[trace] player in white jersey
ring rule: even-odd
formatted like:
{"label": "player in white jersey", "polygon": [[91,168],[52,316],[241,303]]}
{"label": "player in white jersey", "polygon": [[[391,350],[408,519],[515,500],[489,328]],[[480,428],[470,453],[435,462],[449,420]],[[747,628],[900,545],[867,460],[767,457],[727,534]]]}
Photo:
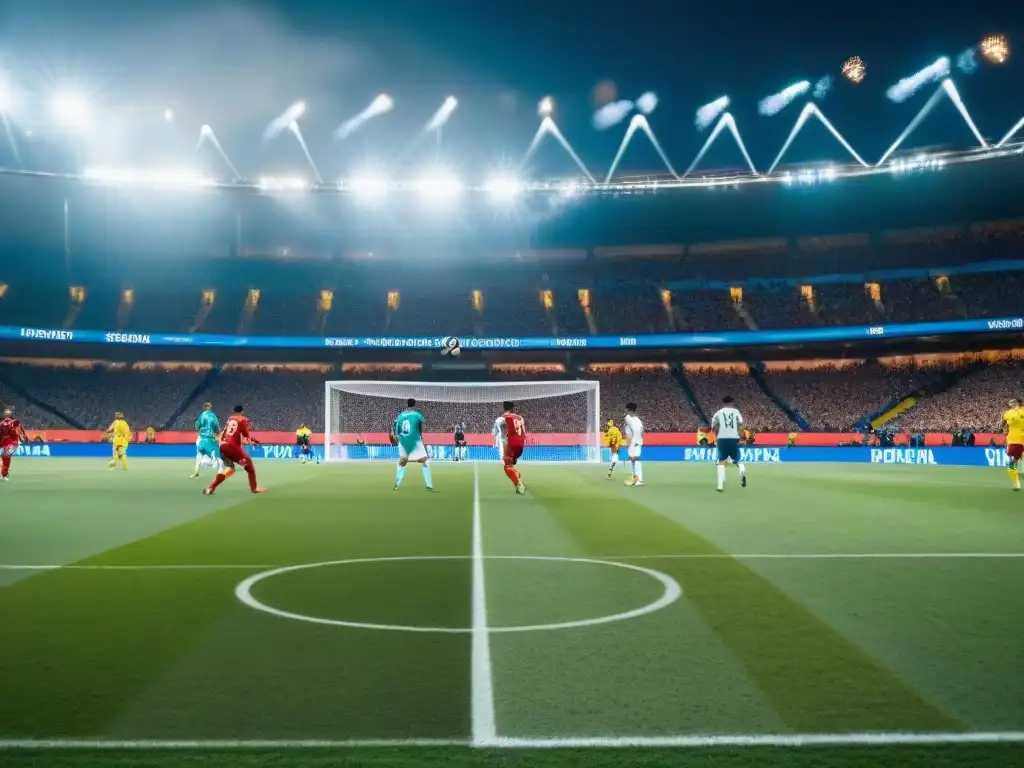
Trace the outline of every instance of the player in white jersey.
{"label": "player in white jersey", "polygon": [[641,457],[643,442],[644,427],[642,422],[636,414],[637,407],[636,403],[631,402],[626,405],[626,411],[624,422],[628,447],[627,452],[632,468],[632,478],[624,483],[628,486],[644,486]]}
{"label": "player in white jersey", "polygon": [[723,407],[716,412],[712,419],[712,428],[715,432],[718,456],[717,469],[717,491],[723,491],[726,464],[730,459],[736,465],[740,473],[741,487],[746,487],[747,483],[744,464],[740,460],[740,428],[744,422],[741,414],[733,405],[734,399],[730,396],[725,396],[723,400]]}

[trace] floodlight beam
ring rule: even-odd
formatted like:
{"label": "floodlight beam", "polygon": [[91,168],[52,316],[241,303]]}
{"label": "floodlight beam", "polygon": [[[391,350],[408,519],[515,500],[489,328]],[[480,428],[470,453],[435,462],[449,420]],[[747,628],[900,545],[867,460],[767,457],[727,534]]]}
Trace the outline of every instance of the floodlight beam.
{"label": "floodlight beam", "polygon": [[1024,127],[1024,117],[1022,117],[1006,134],[995,146],[998,148],[1003,146],[1019,131]]}
{"label": "floodlight beam", "polygon": [[844,137],[837,130],[816,105],[812,105],[814,114],[858,163],[865,167],[869,167],[869,164],[858,154]]}
{"label": "floodlight beam", "polygon": [[729,119],[727,121],[727,126],[738,145],[744,157],[753,176],[757,177],[759,174],[747,150],[736,125],[733,117],[728,113],[724,116]]}
{"label": "floodlight beam", "polygon": [[963,118],[982,148],[988,148],[988,144],[984,138],[980,133],[973,120],[966,109],[958,90],[952,80],[948,78],[942,82],[942,87],[949,97]]}
{"label": "floodlight beam", "polygon": [[803,127],[807,120],[813,112],[814,106],[812,103],[808,103],[801,112],[800,116],[794,125],[787,139],[768,171],[766,175],[771,175],[791,145],[797,135]]}
{"label": "floodlight beam", "polygon": [[557,125],[551,117],[547,116],[542,121],[540,126],[535,134],[520,166],[525,166],[535,152],[541,140],[545,134],[550,134],[560,143],[592,185],[596,183],[596,179],[587,168],[579,156],[562,134]]}
{"label": "floodlight beam", "polygon": [[643,116],[638,116],[641,118],[640,123],[640,127],[648,137],[652,143],[666,167],[674,178],[678,179],[679,177],[668,157],[666,153],[660,144],[648,122]]}
{"label": "floodlight beam", "polygon": [[684,173],[681,178],[685,179],[694,169],[699,163],[707,151],[727,124],[727,118],[730,118],[730,113],[725,113],[718,121],[702,147],[690,165]]}
{"label": "floodlight beam", "polygon": [[638,115],[631,120],[627,129],[620,143],[619,147],[607,174],[604,183],[609,184],[625,151],[633,136],[639,127],[642,116]]}

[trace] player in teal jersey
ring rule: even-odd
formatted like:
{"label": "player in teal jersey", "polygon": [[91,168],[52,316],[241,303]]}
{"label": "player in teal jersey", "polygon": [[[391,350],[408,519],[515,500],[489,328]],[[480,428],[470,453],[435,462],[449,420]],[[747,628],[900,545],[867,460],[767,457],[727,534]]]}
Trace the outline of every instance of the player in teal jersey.
{"label": "player in teal jersey", "polygon": [[196,461],[192,478],[198,478],[202,466],[209,466],[219,468],[223,467],[220,455],[218,437],[221,428],[218,419],[213,411],[211,402],[204,403],[204,409],[195,422],[195,428],[198,437],[196,442],[197,452]]}
{"label": "player in teal jersey", "polygon": [[416,401],[410,397],[407,401],[407,408],[396,417],[392,431],[393,436],[397,443],[399,451],[399,460],[397,468],[394,490],[398,490],[404,478],[406,465],[410,460],[421,464],[424,480],[427,490],[433,490],[431,473],[428,456],[422,437],[425,424],[425,420],[421,413],[415,409]]}

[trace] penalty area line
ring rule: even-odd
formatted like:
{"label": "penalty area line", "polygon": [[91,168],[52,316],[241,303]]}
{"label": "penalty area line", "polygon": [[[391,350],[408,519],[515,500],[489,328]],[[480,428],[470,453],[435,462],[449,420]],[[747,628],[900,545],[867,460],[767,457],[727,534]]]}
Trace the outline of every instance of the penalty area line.
{"label": "penalty area line", "polygon": [[490,746],[509,749],[606,749],[752,747],[790,747],[794,748],[891,746],[1024,743],[1024,731],[1003,732],[948,732],[944,733],[888,732],[797,734],[724,734],[661,736],[582,737],[572,738],[527,738],[499,737]]}
{"label": "penalty area line", "polygon": [[0,739],[0,750],[155,750],[249,750],[280,749],[289,750],[355,748],[419,748],[442,747],[468,747],[471,743],[465,739],[362,739],[340,740],[300,739],[212,739],[113,740],[109,739]]}
{"label": "penalty area line", "polygon": [[473,745],[479,747],[490,746],[497,737],[497,733],[493,686],[493,673],[490,646],[490,634],[487,617],[484,556],[478,467],[475,461],[473,465],[472,595],[471,609],[472,623],[471,646],[471,720]]}

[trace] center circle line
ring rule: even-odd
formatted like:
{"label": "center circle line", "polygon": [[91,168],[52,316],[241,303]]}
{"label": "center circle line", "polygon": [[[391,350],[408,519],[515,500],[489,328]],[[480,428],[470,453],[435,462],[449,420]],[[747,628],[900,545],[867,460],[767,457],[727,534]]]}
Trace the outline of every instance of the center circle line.
{"label": "center circle line", "polygon": [[[261,602],[252,593],[253,587],[260,582],[286,573],[342,565],[395,562],[461,560],[472,560],[472,555],[452,556],[406,556],[350,559],[309,563],[282,567],[255,574],[243,580],[235,588],[236,598],[249,608],[282,618],[322,625],[386,631],[444,634],[471,634],[474,630],[470,627],[437,627],[359,622],[313,616],[282,610]],[[565,562],[608,566],[641,573],[658,581],[663,587],[663,594],[652,602],[631,610],[588,619],[554,623],[487,627],[488,632],[493,634],[560,630],[608,624],[640,617],[662,610],[677,601],[683,594],[682,588],[675,579],[660,571],[624,562],[575,557],[498,555],[484,556],[483,560],[507,560]]]}

